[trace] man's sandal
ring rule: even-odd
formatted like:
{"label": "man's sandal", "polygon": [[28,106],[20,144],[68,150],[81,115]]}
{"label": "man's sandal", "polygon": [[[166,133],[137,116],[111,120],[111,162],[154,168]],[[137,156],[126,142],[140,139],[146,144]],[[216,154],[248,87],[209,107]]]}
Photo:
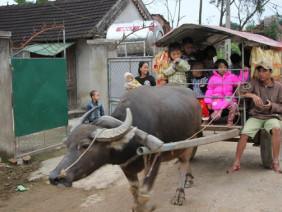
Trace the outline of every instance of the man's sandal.
{"label": "man's sandal", "polygon": [[225,172],[228,173],[233,173],[239,170],[240,170],[241,166],[240,168],[240,165],[236,164],[233,164],[232,168]]}
{"label": "man's sandal", "polygon": [[276,172],[281,174],[282,172],[282,171],[279,166],[279,163],[278,162],[274,162],[272,163],[270,168],[274,170]]}

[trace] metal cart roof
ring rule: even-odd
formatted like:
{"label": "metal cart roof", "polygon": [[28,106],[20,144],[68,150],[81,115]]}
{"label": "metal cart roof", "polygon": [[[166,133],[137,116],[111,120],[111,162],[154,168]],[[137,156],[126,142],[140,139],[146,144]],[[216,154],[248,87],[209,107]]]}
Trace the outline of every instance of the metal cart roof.
{"label": "metal cart roof", "polygon": [[243,43],[246,45],[252,46],[259,45],[263,45],[275,48],[282,51],[282,43],[261,35],[229,29],[224,27],[216,26],[210,26],[191,24],[184,24],[172,30],[167,33],[155,43],[158,46],[165,46],[171,43],[177,42],[181,42],[183,38],[187,37],[191,37],[196,45],[200,45],[204,46],[215,45],[222,41],[226,39],[230,39],[234,42]]}

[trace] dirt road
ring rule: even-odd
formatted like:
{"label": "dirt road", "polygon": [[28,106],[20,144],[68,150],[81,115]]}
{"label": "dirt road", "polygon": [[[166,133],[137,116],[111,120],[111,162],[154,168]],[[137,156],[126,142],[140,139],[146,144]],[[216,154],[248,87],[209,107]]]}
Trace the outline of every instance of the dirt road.
{"label": "dirt road", "polygon": [[[231,174],[226,174],[226,170],[231,166],[235,153],[236,143],[218,142],[217,143],[206,145],[199,147],[195,159],[191,162],[194,176],[194,187],[185,190],[186,194],[186,200],[183,206],[174,206],[170,204],[170,200],[174,193],[179,178],[178,169],[178,165],[173,161],[162,164],[152,195],[153,202],[157,203],[158,207],[156,211],[163,212],[203,212],[240,211],[257,212],[273,212],[282,211],[282,175],[275,173],[270,169],[266,169],[261,165],[259,148],[248,144],[241,163],[242,168],[239,172]],[[108,166],[97,172],[93,178],[87,179],[80,183],[74,184],[74,188],[57,187],[48,184],[46,179],[33,182],[26,185],[30,190],[16,193],[8,200],[0,202],[0,211],[13,212],[11,211],[35,212],[66,211],[70,212],[74,211],[89,212],[87,211],[104,212],[126,212],[130,211],[132,199],[128,190],[128,185],[126,180],[118,166]],[[58,163],[54,161],[50,164],[55,167]]]}

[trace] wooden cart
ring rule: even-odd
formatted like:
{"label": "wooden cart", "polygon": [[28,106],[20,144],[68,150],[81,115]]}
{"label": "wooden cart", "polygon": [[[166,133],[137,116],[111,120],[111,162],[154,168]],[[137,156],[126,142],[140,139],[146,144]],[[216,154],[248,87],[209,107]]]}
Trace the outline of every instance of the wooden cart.
{"label": "wooden cart", "polygon": [[[242,64],[244,64],[244,51],[245,47],[262,46],[269,48],[274,48],[282,51],[282,43],[260,35],[228,29],[223,27],[215,26],[207,26],[191,24],[183,24],[183,25],[169,32],[156,42],[156,46],[166,46],[170,43],[181,42],[184,37],[191,37],[196,45],[204,46],[215,45],[227,39],[231,39],[232,41],[242,45]],[[241,110],[243,114],[241,122],[242,126],[234,126],[230,127],[215,125],[206,126],[203,132],[210,131],[214,132],[214,134],[203,137],[177,142],[167,143],[156,152],[169,151],[176,149],[181,149],[194,146],[193,156],[196,154],[197,146],[211,143],[219,141],[233,141],[238,142],[240,131],[245,122],[246,120],[246,107],[245,100],[243,100]],[[254,139],[249,139],[249,142],[254,143],[255,146],[260,146],[261,158],[263,166],[269,168],[273,160],[271,137],[266,131],[262,129],[257,134]],[[153,153],[147,147],[141,147],[137,151],[138,155]],[[282,160],[282,131],[281,133],[280,160]]]}

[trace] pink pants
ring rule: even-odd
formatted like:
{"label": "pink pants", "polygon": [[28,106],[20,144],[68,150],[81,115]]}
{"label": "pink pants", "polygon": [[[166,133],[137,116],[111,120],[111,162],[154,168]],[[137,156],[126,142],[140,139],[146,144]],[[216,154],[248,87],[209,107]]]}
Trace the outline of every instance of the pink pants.
{"label": "pink pants", "polygon": [[[228,119],[228,123],[233,123],[233,120],[235,116],[238,105],[237,102],[231,102],[229,106],[226,108],[229,110]],[[222,110],[216,110],[211,114],[211,118],[215,120],[214,121],[218,120],[221,116],[222,114]]]}

